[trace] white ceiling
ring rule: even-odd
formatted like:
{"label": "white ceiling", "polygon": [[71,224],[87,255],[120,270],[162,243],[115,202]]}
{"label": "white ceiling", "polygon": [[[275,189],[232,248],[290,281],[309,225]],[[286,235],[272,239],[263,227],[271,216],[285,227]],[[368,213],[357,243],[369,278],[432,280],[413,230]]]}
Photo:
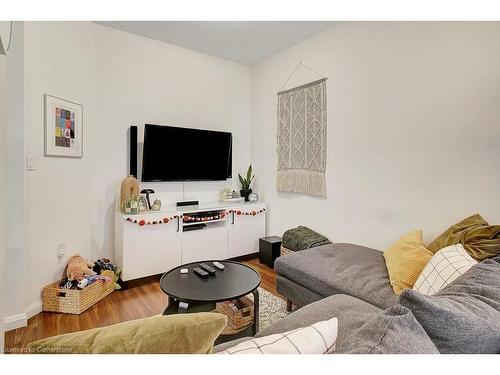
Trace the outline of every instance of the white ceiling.
{"label": "white ceiling", "polygon": [[325,30],[333,26],[336,22],[318,21],[106,21],[96,23],[149,38],[230,60],[244,64],[251,65]]}

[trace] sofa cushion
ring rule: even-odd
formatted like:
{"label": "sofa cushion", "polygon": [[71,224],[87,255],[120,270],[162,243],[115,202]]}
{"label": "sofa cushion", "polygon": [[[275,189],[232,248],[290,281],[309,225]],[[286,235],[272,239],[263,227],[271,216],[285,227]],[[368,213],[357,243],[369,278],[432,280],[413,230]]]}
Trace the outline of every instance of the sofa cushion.
{"label": "sofa cushion", "polygon": [[204,312],[193,314],[181,314],[164,316],[160,315],[121,323],[106,327],[71,333],[47,338],[30,343],[28,347],[30,353],[65,354],[103,354],[107,353],[122,354],[137,354],[142,353],[153,354],[157,353],[170,354],[201,354],[212,353],[213,343],[227,324],[227,317],[221,314]]}
{"label": "sofa cushion", "polygon": [[426,249],[423,242],[422,230],[417,230],[408,233],[403,236],[393,244],[384,252],[384,256],[386,263],[390,281],[395,293],[399,294],[405,289],[412,288],[420,274],[428,262],[432,259],[433,253]]}
{"label": "sofa cushion", "polygon": [[423,294],[432,295],[442,289],[468,270],[478,262],[470,256],[460,243],[446,247],[438,251],[427,264],[419,276],[413,287],[413,289]]}
{"label": "sofa cushion", "polygon": [[438,350],[429,337],[410,311],[406,308],[400,305],[396,305],[386,310],[374,317],[346,338],[342,353],[353,354],[439,354]]}
{"label": "sofa cushion", "polygon": [[400,297],[400,303],[411,310],[413,314],[425,330],[441,353],[500,353],[500,256],[492,259],[488,259],[474,266],[447,286],[432,296],[423,295],[411,289],[405,290]]}
{"label": "sofa cushion", "polygon": [[336,352],[342,352],[345,340],[349,333],[358,328],[382,311],[382,310],[374,306],[359,299],[347,295],[337,294],[312,303],[303,307],[275,323],[269,327],[259,332],[256,337],[267,336],[273,334],[286,332],[298,328],[308,326],[316,322],[330,319],[334,317],[338,318],[338,331],[336,347]]}
{"label": "sofa cushion", "polygon": [[275,263],[276,272],[305,287],[325,297],[335,294],[347,294],[361,299],[383,309],[396,305],[397,298],[390,284],[383,253],[377,250],[357,245],[344,243],[336,243],[313,248],[278,258]]}
{"label": "sofa cushion", "polygon": [[329,354],[334,351],[337,337],[337,330],[338,322],[337,318],[332,318],[326,321],[320,321],[308,326],[281,333],[274,334],[257,338],[252,338],[227,349],[219,354]]}
{"label": "sofa cushion", "polygon": [[430,243],[427,248],[434,253],[447,246],[459,243],[463,245],[465,249],[475,260],[480,261],[500,254],[500,225],[489,225],[478,213],[465,219],[454,225],[449,228]]}

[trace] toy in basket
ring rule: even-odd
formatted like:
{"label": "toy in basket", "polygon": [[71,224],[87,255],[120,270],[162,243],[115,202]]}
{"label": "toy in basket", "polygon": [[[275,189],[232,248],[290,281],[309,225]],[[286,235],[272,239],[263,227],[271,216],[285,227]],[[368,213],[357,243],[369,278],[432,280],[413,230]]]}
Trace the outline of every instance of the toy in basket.
{"label": "toy in basket", "polygon": [[114,283],[112,278],[104,275],[98,275],[90,268],[92,265],[79,255],[74,255],[68,261],[64,274],[66,276],[63,280],[51,284],[42,289],[42,307],[43,311],[77,314],[81,313],[109,294],[114,290]]}

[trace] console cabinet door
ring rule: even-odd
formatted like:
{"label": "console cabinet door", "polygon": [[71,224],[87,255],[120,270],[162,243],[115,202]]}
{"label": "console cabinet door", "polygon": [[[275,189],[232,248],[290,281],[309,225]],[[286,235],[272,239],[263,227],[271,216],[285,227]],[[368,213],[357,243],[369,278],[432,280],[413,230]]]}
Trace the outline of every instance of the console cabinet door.
{"label": "console cabinet door", "polygon": [[[227,218],[228,232],[228,246],[229,258],[237,257],[258,252],[259,250],[259,238],[264,237],[266,228],[266,212],[254,216],[250,215],[238,215],[234,212],[234,224],[233,221],[233,215],[231,212]],[[246,212],[263,208],[265,206],[257,206],[253,207],[242,207],[241,210]]]}
{"label": "console cabinet door", "polygon": [[122,270],[123,280],[129,280],[162,273],[166,272],[180,265],[181,263],[181,233],[178,229],[176,220],[166,224],[140,226],[136,224],[128,222],[124,223],[124,244],[123,268]]}
{"label": "console cabinet door", "polygon": [[182,236],[182,264],[185,264],[198,261],[227,259],[227,239],[226,222],[220,222],[218,223],[209,224],[206,228],[201,230],[187,231],[183,232]]}

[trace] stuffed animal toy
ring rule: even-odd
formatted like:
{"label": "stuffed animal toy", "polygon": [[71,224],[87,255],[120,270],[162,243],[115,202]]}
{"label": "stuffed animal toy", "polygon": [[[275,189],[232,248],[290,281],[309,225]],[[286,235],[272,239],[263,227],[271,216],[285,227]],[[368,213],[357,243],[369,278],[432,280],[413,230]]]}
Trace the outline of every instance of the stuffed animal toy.
{"label": "stuffed animal toy", "polygon": [[115,272],[114,272],[111,270],[103,270],[101,273],[102,276],[110,277],[113,280],[114,284],[114,290],[119,290],[122,288],[120,284],[119,283],[120,269],[117,268]]}
{"label": "stuffed animal toy", "polygon": [[79,282],[87,275],[93,275],[97,274],[91,269],[93,265],[89,263],[81,256],[77,254],[69,258],[67,265],[66,271],[66,275],[69,281],[75,280]]}

